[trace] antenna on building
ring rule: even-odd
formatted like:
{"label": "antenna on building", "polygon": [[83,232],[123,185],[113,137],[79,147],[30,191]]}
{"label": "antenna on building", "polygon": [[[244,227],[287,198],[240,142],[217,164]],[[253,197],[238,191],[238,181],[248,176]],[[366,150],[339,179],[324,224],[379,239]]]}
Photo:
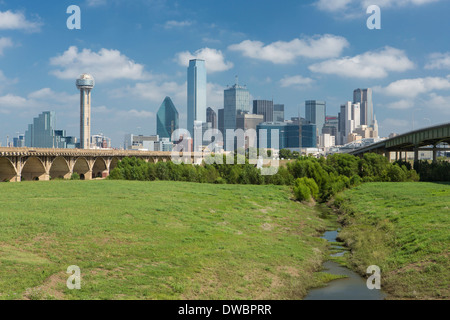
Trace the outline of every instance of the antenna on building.
{"label": "antenna on building", "polygon": [[239,84],[239,79],[237,74],[235,77],[235,82],[236,88]]}

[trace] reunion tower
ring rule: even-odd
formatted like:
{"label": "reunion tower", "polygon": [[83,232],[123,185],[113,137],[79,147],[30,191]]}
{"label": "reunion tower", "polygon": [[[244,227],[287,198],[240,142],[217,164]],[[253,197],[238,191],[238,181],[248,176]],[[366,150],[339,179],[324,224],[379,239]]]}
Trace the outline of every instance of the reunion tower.
{"label": "reunion tower", "polygon": [[90,149],[90,140],[91,134],[90,130],[91,122],[91,91],[94,87],[95,83],[94,79],[91,75],[87,74],[82,74],[76,81],[76,85],[80,92],[80,149]]}

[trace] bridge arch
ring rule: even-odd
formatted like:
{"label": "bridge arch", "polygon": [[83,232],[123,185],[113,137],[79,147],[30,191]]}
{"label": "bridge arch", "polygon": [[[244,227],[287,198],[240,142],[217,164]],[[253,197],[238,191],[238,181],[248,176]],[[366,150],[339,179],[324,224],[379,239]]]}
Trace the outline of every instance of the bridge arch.
{"label": "bridge arch", "polygon": [[53,160],[49,173],[51,178],[54,179],[58,178],[61,179],[70,179],[71,177],[71,173],[69,165],[65,158],[61,157],[58,157]]}
{"label": "bridge arch", "polygon": [[83,157],[79,157],[78,159],[77,157],[75,164],[74,163],[73,173],[77,173],[80,177],[81,180],[90,180],[92,176],[90,167],[88,161]]}
{"label": "bridge arch", "polygon": [[117,157],[113,157],[111,160],[109,171],[111,173],[117,166],[120,161],[121,160]]}
{"label": "bridge arch", "polygon": [[21,180],[24,181],[33,181],[48,180],[48,174],[43,163],[39,158],[35,157],[30,157],[25,162],[21,172]]}
{"label": "bridge arch", "polygon": [[8,182],[15,181],[17,176],[17,172],[14,166],[11,161],[7,158],[0,158],[0,182]]}
{"label": "bridge arch", "polygon": [[95,161],[92,170],[92,178],[105,178],[109,175],[107,166],[106,162],[102,157],[98,157]]}

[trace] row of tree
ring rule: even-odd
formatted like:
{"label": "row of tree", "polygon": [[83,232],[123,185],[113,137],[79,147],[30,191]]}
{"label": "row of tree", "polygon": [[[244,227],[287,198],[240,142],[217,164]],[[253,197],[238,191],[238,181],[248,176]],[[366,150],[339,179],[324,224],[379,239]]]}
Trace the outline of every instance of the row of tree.
{"label": "row of tree", "polygon": [[148,163],[141,159],[133,158],[124,158],[111,173],[109,179],[118,179],[148,181],[160,180],[223,184],[247,184],[260,185],[267,184],[292,186],[298,200],[307,201],[313,198],[320,201],[326,201],[338,192],[364,182],[385,181],[389,182],[418,181],[419,177],[415,170],[402,163],[390,163],[385,157],[375,154],[367,154],[362,158],[346,154],[335,154],[326,158],[300,157],[295,161],[279,168],[277,174],[266,176],[261,175],[261,171],[254,165],[250,164],[246,158],[243,164],[230,165],[224,164],[205,164],[198,166],[168,162]]}

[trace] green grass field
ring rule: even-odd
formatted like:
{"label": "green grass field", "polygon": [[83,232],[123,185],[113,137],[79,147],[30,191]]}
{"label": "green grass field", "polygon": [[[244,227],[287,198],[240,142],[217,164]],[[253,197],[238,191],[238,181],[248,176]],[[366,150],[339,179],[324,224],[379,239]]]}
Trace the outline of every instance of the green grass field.
{"label": "green grass field", "polygon": [[[301,299],[309,288],[322,276],[312,276],[314,270],[319,269],[326,252],[326,242],[316,236],[325,227],[314,208],[291,200],[291,190],[286,187],[264,186],[216,185],[172,182],[80,181],[29,182],[0,184],[0,299]],[[81,268],[82,290],[70,290],[66,288],[67,267],[74,264]]]}
{"label": "green grass field", "polygon": [[392,298],[419,299],[450,299],[450,260],[449,256],[450,238],[450,184],[426,183],[369,183],[344,192],[336,203],[342,203],[341,210],[344,214],[341,218],[345,225],[339,236],[353,249],[348,262],[362,274],[366,273],[366,268],[371,265],[377,265],[381,267],[382,273],[382,285]]}

